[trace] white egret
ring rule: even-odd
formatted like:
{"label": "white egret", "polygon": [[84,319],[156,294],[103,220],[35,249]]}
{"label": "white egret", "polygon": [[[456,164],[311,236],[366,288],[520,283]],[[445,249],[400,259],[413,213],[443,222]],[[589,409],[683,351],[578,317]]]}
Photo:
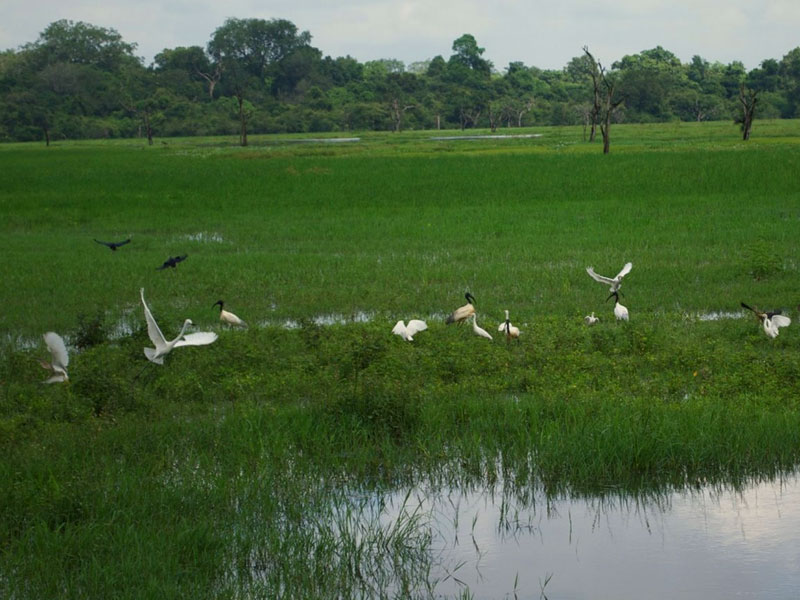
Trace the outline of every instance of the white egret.
{"label": "white egret", "polygon": [[146,319],[148,334],[156,348],[144,348],[144,353],[148,360],[157,364],[163,364],[164,356],[170,352],[173,348],[184,346],[206,345],[214,342],[218,337],[216,333],[212,332],[200,332],[184,335],[186,328],[194,323],[189,319],[185,320],[178,336],[170,342],[166,340],[148,307],[144,298],[144,289],[141,287],[140,294]]}
{"label": "white egret", "polygon": [[609,285],[611,293],[617,292],[621,286],[622,278],[630,272],[632,268],[632,262],[627,262],[620,272],[613,278],[602,276],[596,273],[593,269],[593,267],[587,267],[586,271],[594,280]]}
{"label": "white egret", "polygon": [[219,300],[211,306],[213,307],[219,305],[220,309],[220,320],[230,326],[236,326],[244,328],[248,327],[247,323],[233,313],[228,311],[224,310],[224,300]]}
{"label": "white egret", "polygon": [[413,319],[406,325],[402,320],[398,321],[392,330],[393,334],[401,336],[406,341],[414,341],[412,336],[419,332],[427,329],[427,325],[423,320]]}
{"label": "white egret", "polygon": [[615,296],[615,302],[614,313],[617,320],[629,321],[629,312],[627,308],[619,303],[619,296],[618,292],[612,292],[607,300]]}
{"label": "white egret", "polygon": [[595,316],[595,312],[592,312],[591,315],[584,316],[584,320],[587,326],[592,326],[599,322],[599,318]]}
{"label": "white egret", "polygon": [[53,375],[48,379],[43,383],[52,383],[69,381],[68,375],[66,369],[69,362],[69,356],[64,342],[60,335],[54,332],[47,332],[43,336],[46,345],[51,354],[51,362],[40,361],[41,366],[45,369],[53,372]]}
{"label": "white egret", "polygon": [[509,318],[509,311],[505,309],[505,321],[500,324],[497,330],[505,333],[507,342],[511,342],[511,339],[517,339],[519,342],[520,331],[518,327],[512,325]]}
{"label": "white egret", "polygon": [[785,327],[791,325],[791,319],[779,313],[781,311],[763,312],[759,311],[758,309],[741,302],[742,307],[752,311],[761,322],[764,330],[767,335],[773,339],[778,336],[780,327]]}
{"label": "white egret", "polygon": [[458,308],[446,318],[446,324],[450,324],[456,322],[461,323],[468,319],[471,316],[475,314],[475,309],[473,305],[475,301],[474,297],[468,292],[465,295],[467,304]]}
{"label": "white egret", "polygon": [[485,330],[478,326],[476,320],[476,315],[474,312],[472,315],[472,328],[474,333],[479,336],[489,339],[493,339],[491,335]]}

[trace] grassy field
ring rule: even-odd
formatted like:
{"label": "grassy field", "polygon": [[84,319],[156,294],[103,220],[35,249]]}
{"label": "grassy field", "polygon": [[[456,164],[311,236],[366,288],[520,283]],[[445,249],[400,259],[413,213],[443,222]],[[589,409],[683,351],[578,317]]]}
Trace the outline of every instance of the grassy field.
{"label": "grassy field", "polygon": [[[0,146],[0,270],[5,290],[0,318],[0,480],[0,595],[10,598],[372,597],[396,593],[424,597],[433,593],[428,523],[412,510],[391,528],[364,516],[382,496],[425,478],[454,486],[514,482],[512,492],[524,497],[534,488],[557,494],[645,493],[711,481],[734,484],[795,469],[800,459],[800,344],[795,323],[770,341],[753,318],[740,315],[739,301],[784,311],[797,321],[800,121],[758,121],[747,144],[730,123],[615,125],[610,156],[583,140],[579,127],[525,130],[538,138],[431,141],[433,133],[365,134],[355,143],[298,143],[295,136],[255,137],[249,149],[221,139],[168,140],[151,148],[132,141]],[[221,336],[211,347],[176,349],[161,368],[146,361],[141,349],[148,344],[138,292],[141,286],[167,338],[175,336],[184,318]],[[506,308],[523,331],[519,344],[479,339],[466,327],[443,325],[468,289],[475,296],[480,325],[495,333]],[[72,349],[69,384],[42,386],[43,331],[64,333]],[[632,321],[615,324],[606,288],[585,275],[587,265],[611,276],[628,260],[635,265],[622,286]],[[389,333],[396,319],[427,318],[430,328],[408,345]],[[211,304],[219,299],[253,326],[245,331],[224,331]],[[92,241],[129,238],[133,242],[114,253]],[[176,270],[156,271],[165,258],[188,253]],[[581,318],[594,310],[602,320],[588,329]]]}

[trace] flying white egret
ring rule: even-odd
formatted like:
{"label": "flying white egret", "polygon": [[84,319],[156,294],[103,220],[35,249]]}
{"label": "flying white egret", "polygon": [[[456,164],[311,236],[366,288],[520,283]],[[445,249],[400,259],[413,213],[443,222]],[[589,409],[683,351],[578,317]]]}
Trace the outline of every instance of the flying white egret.
{"label": "flying white egret", "polygon": [[584,320],[587,326],[592,326],[599,322],[599,318],[595,316],[595,312],[592,312],[591,315],[584,316]]}
{"label": "flying white egret", "polygon": [[517,339],[519,342],[520,331],[518,327],[512,325],[509,318],[509,311],[505,309],[505,321],[500,324],[497,330],[505,333],[507,342],[511,342],[511,339]]}
{"label": "flying white egret", "polygon": [[485,330],[477,325],[476,319],[476,315],[474,312],[472,315],[472,328],[474,333],[479,336],[489,339],[493,339],[491,335]]}
{"label": "flying white egret", "polygon": [[244,328],[248,327],[247,323],[233,313],[228,311],[224,310],[224,300],[219,300],[211,307],[219,305],[220,309],[220,320],[230,326],[236,326]]}
{"label": "flying white egret", "polygon": [[414,341],[412,336],[419,332],[427,329],[427,325],[423,320],[413,319],[406,325],[402,320],[398,321],[392,330],[393,334],[401,336],[404,341]]}
{"label": "flying white egret", "polygon": [[461,323],[468,319],[471,316],[475,314],[475,309],[473,305],[475,301],[474,297],[468,292],[465,295],[467,304],[458,308],[446,318],[446,324],[450,324],[456,322]]}
{"label": "flying white egret", "polygon": [[43,383],[52,383],[69,381],[68,375],[66,369],[69,362],[69,356],[64,342],[60,335],[54,332],[47,332],[43,336],[46,345],[51,354],[51,362],[40,361],[40,365],[45,369],[53,372],[53,375],[48,379]]}
{"label": "flying white egret", "polygon": [[627,308],[619,303],[619,296],[618,292],[612,292],[607,299],[608,300],[613,297],[615,297],[615,302],[614,313],[617,320],[629,321],[629,312]]}
{"label": "flying white egret", "polygon": [[741,302],[742,307],[752,311],[761,322],[764,330],[767,335],[773,339],[778,336],[780,327],[785,327],[791,325],[791,319],[779,313],[781,311],[763,312],[759,311],[758,309]]}
{"label": "flying white egret", "polygon": [[184,346],[206,345],[214,342],[218,337],[216,333],[212,332],[200,332],[184,335],[186,328],[194,323],[189,319],[185,320],[178,336],[173,340],[168,342],[165,338],[148,307],[144,298],[144,289],[141,287],[140,294],[147,324],[148,334],[156,348],[144,348],[144,353],[148,360],[157,364],[163,364],[164,356],[170,352],[173,348]]}
{"label": "flying white egret", "polygon": [[618,291],[621,286],[622,278],[630,272],[632,268],[632,262],[627,262],[620,272],[613,278],[602,276],[596,273],[593,269],[593,267],[587,267],[586,272],[596,281],[610,285],[610,291],[612,294]]}

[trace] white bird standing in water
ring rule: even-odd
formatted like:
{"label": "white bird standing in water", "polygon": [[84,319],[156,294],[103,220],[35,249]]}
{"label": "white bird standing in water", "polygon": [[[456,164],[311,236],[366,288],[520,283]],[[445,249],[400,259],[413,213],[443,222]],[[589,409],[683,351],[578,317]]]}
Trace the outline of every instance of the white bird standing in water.
{"label": "white bird standing in water", "polygon": [[248,327],[247,323],[233,313],[228,311],[224,310],[224,300],[219,300],[211,307],[219,305],[220,309],[220,320],[230,326],[236,326],[244,328]]}
{"label": "white bird standing in water", "polygon": [[755,308],[741,302],[742,307],[752,311],[758,319],[762,321],[762,325],[765,332],[770,338],[774,338],[778,336],[780,327],[785,327],[791,325],[791,319],[788,317],[780,314],[780,311],[767,312],[762,312]]}
{"label": "white bird standing in water", "polygon": [[460,307],[448,316],[446,320],[446,324],[450,324],[456,322],[461,323],[468,319],[471,316],[475,314],[475,309],[473,305],[475,301],[474,297],[468,292],[464,295],[467,301],[466,305]]}
{"label": "white bird standing in water", "polygon": [[205,345],[213,343],[218,337],[216,333],[212,332],[200,332],[184,335],[186,328],[194,323],[189,319],[185,320],[178,336],[173,340],[168,342],[165,338],[148,307],[144,298],[144,289],[140,288],[140,294],[146,319],[148,334],[156,348],[144,348],[144,353],[148,360],[157,364],[163,364],[164,356],[174,348],[185,346]]}
{"label": "white bird standing in water", "polygon": [[614,313],[617,320],[629,321],[629,312],[627,308],[619,303],[619,296],[618,292],[612,292],[607,300],[615,296],[615,302]]}
{"label": "white bird standing in water", "polygon": [[598,274],[593,270],[593,267],[587,267],[586,271],[594,280],[606,284],[610,286],[610,291],[612,294],[618,291],[621,286],[622,278],[630,272],[632,268],[632,262],[627,262],[620,272],[613,278],[606,277]]}
{"label": "white bird standing in water", "polygon": [[423,320],[411,319],[407,326],[402,320],[398,321],[392,330],[393,334],[401,336],[406,341],[414,341],[412,336],[419,332],[427,329],[427,325]]}
{"label": "white bird standing in water", "polygon": [[511,339],[517,339],[519,342],[520,331],[518,327],[512,325],[509,318],[509,310],[505,310],[505,321],[500,324],[497,330],[505,333],[507,342],[511,342]]}
{"label": "white bird standing in water", "polygon": [[591,315],[584,316],[584,320],[587,326],[592,326],[599,322],[599,318],[595,316],[595,312],[592,312]]}
{"label": "white bird standing in water", "polygon": [[474,333],[479,336],[489,339],[493,339],[491,335],[485,330],[477,325],[476,319],[476,315],[474,312],[472,315],[472,328]]}
{"label": "white bird standing in water", "polygon": [[42,383],[52,383],[69,381],[68,375],[66,369],[69,362],[69,356],[64,342],[60,335],[54,332],[47,332],[43,336],[46,345],[51,354],[51,362],[40,361],[40,365],[45,369],[53,372],[53,375]]}

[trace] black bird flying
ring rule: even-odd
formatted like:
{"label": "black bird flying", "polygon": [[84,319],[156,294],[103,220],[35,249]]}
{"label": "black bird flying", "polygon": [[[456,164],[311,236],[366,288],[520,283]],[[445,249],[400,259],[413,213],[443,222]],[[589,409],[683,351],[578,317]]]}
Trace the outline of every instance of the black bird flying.
{"label": "black bird flying", "polygon": [[112,251],[116,251],[119,247],[129,243],[131,241],[130,238],[120,242],[107,242],[94,239],[94,241],[98,243],[106,246],[112,250]]}
{"label": "black bird flying", "polygon": [[181,256],[169,257],[161,266],[156,269],[159,270],[163,270],[169,267],[175,268],[177,264],[185,260],[189,254]]}

